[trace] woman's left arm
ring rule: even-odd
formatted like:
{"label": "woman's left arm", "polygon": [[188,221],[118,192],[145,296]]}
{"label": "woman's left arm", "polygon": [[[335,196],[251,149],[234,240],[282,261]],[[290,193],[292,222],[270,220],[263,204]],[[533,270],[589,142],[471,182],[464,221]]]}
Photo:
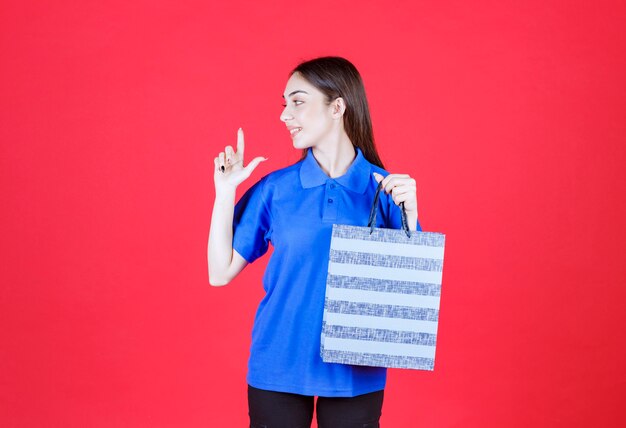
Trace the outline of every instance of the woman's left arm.
{"label": "woman's left arm", "polygon": [[416,187],[416,181],[407,174],[389,174],[385,177],[377,173],[373,173],[375,178],[378,183],[382,182],[382,189],[385,193],[390,194],[395,204],[399,206],[401,202],[404,202],[404,207],[406,212],[409,229],[415,232],[418,218]]}

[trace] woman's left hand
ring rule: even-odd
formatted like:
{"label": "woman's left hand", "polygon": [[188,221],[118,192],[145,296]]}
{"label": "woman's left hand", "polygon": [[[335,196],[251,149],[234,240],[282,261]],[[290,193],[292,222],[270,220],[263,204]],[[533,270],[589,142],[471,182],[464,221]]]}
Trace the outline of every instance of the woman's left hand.
{"label": "woman's left hand", "polygon": [[407,174],[389,174],[385,177],[377,173],[373,173],[375,178],[379,184],[382,180],[382,187],[381,191],[385,191],[385,193],[390,194],[395,204],[399,206],[401,202],[404,202],[404,207],[406,212],[410,230],[414,230],[418,216],[416,189],[416,181]]}

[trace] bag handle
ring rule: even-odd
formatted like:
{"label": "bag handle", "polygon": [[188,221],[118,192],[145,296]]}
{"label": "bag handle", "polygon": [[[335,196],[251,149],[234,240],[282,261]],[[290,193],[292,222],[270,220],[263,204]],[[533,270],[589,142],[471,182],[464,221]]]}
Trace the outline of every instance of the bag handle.
{"label": "bag handle", "polygon": [[[370,227],[370,234],[373,233],[375,227],[378,203],[380,192],[382,188],[382,181],[378,183],[375,195],[373,204],[372,205],[369,218],[368,227]],[[408,227],[408,223],[404,206],[404,202],[400,202],[401,212],[401,216],[402,228],[410,239],[411,233]]]}

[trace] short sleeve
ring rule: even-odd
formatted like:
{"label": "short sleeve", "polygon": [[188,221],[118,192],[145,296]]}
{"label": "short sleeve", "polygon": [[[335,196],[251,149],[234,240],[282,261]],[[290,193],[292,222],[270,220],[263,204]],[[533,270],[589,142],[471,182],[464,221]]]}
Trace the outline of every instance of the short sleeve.
{"label": "short sleeve", "polygon": [[[389,208],[387,212],[389,213],[388,220],[388,228],[397,229],[402,229],[401,211],[401,207],[395,204],[392,197],[389,195],[387,195],[388,199]],[[416,231],[422,231],[420,223],[418,218],[416,226]],[[382,197],[382,190],[381,195]]]}
{"label": "short sleeve", "polygon": [[237,251],[240,255],[250,263],[263,255],[267,252],[271,234],[271,216],[263,193],[265,186],[265,177],[264,177],[248,189],[236,204],[234,208],[233,223],[233,249]]}

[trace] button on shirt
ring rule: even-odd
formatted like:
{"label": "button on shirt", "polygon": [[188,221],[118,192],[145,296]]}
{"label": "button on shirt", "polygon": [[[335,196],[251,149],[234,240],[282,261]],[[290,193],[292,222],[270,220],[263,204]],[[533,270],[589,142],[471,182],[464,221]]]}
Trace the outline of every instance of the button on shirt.
{"label": "button on shirt", "polygon": [[[386,380],[386,368],[361,366],[323,362],[320,355],[320,341],[332,227],[333,223],[363,226],[367,224],[377,185],[373,172],[386,176],[389,172],[367,161],[359,147],[355,147],[356,156],[344,175],[332,179],[323,171],[309,148],[306,158],[294,164],[267,174],[249,188],[235,205],[233,224],[233,248],[250,263],[265,254],[270,242],[274,248],[262,280],[266,294],[260,303],[255,317],[248,366],[247,383],[256,388],[307,395],[349,397],[384,389]],[[376,227],[401,229],[401,210],[388,194],[380,192]],[[418,222],[415,230],[422,230]]]}

